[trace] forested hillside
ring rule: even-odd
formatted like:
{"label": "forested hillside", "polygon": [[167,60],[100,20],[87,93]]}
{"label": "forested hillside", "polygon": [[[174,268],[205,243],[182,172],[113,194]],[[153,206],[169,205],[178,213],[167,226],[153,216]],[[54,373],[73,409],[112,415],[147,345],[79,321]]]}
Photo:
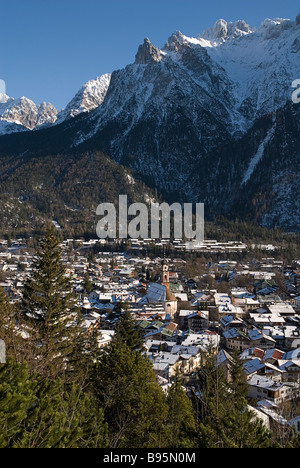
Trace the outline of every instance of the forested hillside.
{"label": "forested hillside", "polygon": [[0,196],[2,201],[0,208],[0,231],[4,233],[8,232],[20,235],[41,232],[41,226],[48,220],[56,220],[61,227],[65,237],[81,237],[86,233],[90,236],[96,236],[96,225],[99,219],[96,218],[96,209],[99,204],[105,202],[118,204],[119,194],[127,194],[129,203],[138,202],[146,202],[155,196],[153,191],[142,182],[135,179],[130,171],[115,163],[100,152],[91,151],[84,153],[49,155],[41,157],[34,156],[6,157],[0,158]]}

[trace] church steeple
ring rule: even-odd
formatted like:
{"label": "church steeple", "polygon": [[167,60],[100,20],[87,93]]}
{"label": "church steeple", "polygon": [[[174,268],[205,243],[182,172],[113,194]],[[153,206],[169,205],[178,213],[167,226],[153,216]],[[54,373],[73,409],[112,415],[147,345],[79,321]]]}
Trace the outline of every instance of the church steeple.
{"label": "church steeple", "polygon": [[165,309],[169,316],[173,318],[174,316],[177,311],[177,299],[172,292],[170,288],[169,270],[169,266],[167,261],[165,259],[162,261],[161,270],[161,283],[165,288]]}
{"label": "church steeple", "polygon": [[169,267],[166,261],[167,260],[163,260],[162,264],[161,275],[161,283],[166,286],[169,287]]}

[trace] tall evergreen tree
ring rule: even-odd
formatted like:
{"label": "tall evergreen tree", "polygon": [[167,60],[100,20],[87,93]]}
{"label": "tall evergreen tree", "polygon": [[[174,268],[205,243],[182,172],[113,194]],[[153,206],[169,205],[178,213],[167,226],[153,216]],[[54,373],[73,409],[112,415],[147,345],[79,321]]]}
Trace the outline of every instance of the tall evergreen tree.
{"label": "tall evergreen tree", "polygon": [[7,356],[9,357],[18,353],[16,343],[18,339],[17,331],[16,326],[16,317],[14,307],[10,304],[8,296],[2,288],[0,288],[0,339],[4,340],[6,347]]}
{"label": "tall evergreen tree", "polygon": [[221,368],[216,366],[215,355],[212,347],[205,357],[205,362],[199,370],[199,391],[201,398],[198,417],[199,429],[199,445],[203,448],[223,448],[223,422],[227,416],[228,406],[227,382],[224,373]]}
{"label": "tall evergreen tree", "polygon": [[241,362],[236,355],[232,360],[231,371],[231,378],[228,382],[222,367],[217,365],[216,357],[211,350],[206,360],[205,366],[199,370],[199,375],[200,391],[201,399],[199,425],[199,443],[200,447],[209,448],[266,448],[270,447],[271,441],[271,434],[248,408],[246,399],[247,393],[247,386],[243,375]]}
{"label": "tall evergreen tree", "polygon": [[34,384],[28,373],[28,366],[23,363],[16,363],[10,359],[6,364],[0,366],[0,448],[13,448],[16,440],[23,436],[23,423],[27,416],[27,411],[37,400],[34,390]]}
{"label": "tall evergreen tree", "polygon": [[102,350],[99,346],[99,341],[101,338],[101,331],[94,327],[88,330],[80,328],[80,333],[77,333],[74,339],[72,352],[68,357],[68,365],[66,371],[66,382],[74,382],[83,387],[92,394],[94,394],[93,388],[95,380],[94,376],[97,371],[97,364],[101,358],[102,354]]}
{"label": "tall evergreen tree", "polygon": [[67,362],[67,358],[73,352],[74,344],[80,331],[78,324],[79,316],[76,310],[72,288],[70,281],[66,274],[65,268],[62,262],[58,237],[53,229],[48,228],[45,235],[40,242],[36,257],[33,264],[33,272],[31,278],[25,283],[21,310],[23,318],[30,327],[31,339],[35,339],[36,352],[40,359],[35,359],[44,369],[46,375],[56,376],[64,371]]}
{"label": "tall evergreen tree", "polygon": [[110,345],[104,352],[100,362],[97,367],[95,387],[97,391],[99,405],[103,407],[105,418],[109,426],[110,448],[150,448],[163,447],[165,443],[165,423],[168,412],[165,395],[158,385],[150,362],[144,355],[132,349],[119,339],[113,339]]}
{"label": "tall evergreen tree", "polygon": [[122,303],[120,307],[120,318],[116,327],[114,340],[117,341],[117,340],[123,343],[131,349],[136,351],[140,351],[143,349],[143,345],[142,340],[137,322],[133,317],[130,311],[130,308],[128,304],[124,304]]}
{"label": "tall evergreen tree", "polygon": [[30,373],[26,363],[17,363],[10,360],[4,365],[0,366],[0,448],[102,448],[107,446],[107,426],[103,420],[103,414],[101,410],[97,410],[94,403],[81,388],[74,384],[66,387],[61,380],[46,380]]}
{"label": "tall evergreen tree", "polygon": [[228,399],[231,403],[232,410],[228,414],[224,423],[227,440],[228,445],[238,448],[266,448],[270,447],[271,439],[271,435],[270,431],[266,429],[261,420],[257,419],[256,415],[249,408],[247,401],[248,387],[243,369],[243,362],[239,357],[237,351],[232,357],[230,375],[231,377],[228,383]]}
{"label": "tall evergreen tree", "polygon": [[84,276],[83,283],[83,288],[86,293],[86,294],[90,294],[93,290],[93,283],[88,273],[87,272]]}
{"label": "tall evergreen tree", "polygon": [[169,410],[167,426],[168,428],[168,446],[171,448],[193,448],[195,443],[196,434],[195,413],[191,401],[183,389],[178,372],[176,373],[174,382],[169,388],[167,396],[167,401]]}

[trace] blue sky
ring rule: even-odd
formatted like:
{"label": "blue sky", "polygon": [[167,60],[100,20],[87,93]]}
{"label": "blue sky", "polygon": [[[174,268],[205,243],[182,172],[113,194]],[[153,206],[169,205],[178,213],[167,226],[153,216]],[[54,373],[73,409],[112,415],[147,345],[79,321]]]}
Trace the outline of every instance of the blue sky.
{"label": "blue sky", "polygon": [[195,36],[214,24],[220,18],[230,21],[243,19],[252,26],[258,27],[265,18],[283,17],[293,19],[300,10],[299,0],[252,0],[248,1],[224,0],[84,0],[6,0],[1,0],[0,13],[1,40],[0,53],[0,79],[5,80],[7,94],[13,97],[25,96],[39,103],[43,101],[51,102],[59,109],[65,106],[86,81],[101,75],[124,67],[133,62],[139,45],[146,36],[158,47],[162,47],[173,32],[179,30],[186,35]]}

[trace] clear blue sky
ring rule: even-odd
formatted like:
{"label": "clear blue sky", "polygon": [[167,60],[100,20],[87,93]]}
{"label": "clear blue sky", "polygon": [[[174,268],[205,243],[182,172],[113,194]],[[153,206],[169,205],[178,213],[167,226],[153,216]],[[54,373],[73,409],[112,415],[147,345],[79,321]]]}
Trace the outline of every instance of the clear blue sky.
{"label": "clear blue sky", "polygon": [[283,17],[293,19],[300,10],[299,0],[227,0],[100,0],[1,0],[0,15],[1,40],[0,53],[0,78],[5,80],[7,94],[16,98],[24,95],[38,103],[44,101],[51,102],[59,109],[65,106],[85,82],[102,74],[122,68],[133,62],[139,45],[146,36],[158,47],[162,47],[173,32],[179,30],[186,35],[195,36],[214,24],[218,19],[223,18],[228,21],[243,19],[254,27],[258,27],[265,18]]}

